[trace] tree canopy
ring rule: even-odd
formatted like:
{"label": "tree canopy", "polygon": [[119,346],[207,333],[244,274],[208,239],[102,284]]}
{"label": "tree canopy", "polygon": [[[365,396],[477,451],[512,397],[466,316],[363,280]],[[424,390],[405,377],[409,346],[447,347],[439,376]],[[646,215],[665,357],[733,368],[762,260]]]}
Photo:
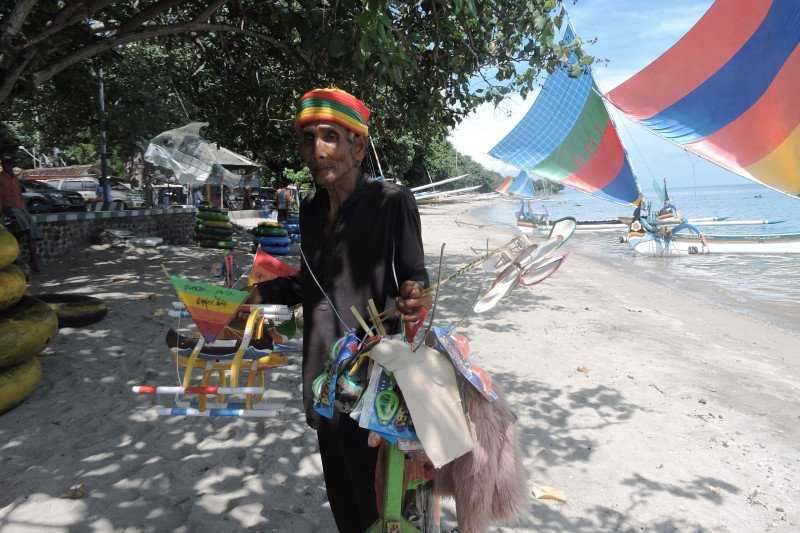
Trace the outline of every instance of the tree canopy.
{"label": "tree canopy", "polygon": [[[443,143],[446,132],[482,102],[498,102],[511,92],[526,93],[534,88],[539,71],[553,69],[566,58],[567,49],[555,37],[564,14],[558,0],[423,0],[419,2],[364,0],[200,0],[94,0],[54,1],[19,0],[0,9],[0,106],[20,135],[36,135],[43,146],[74,144],[96,130],[96,76],[102,67],[106,83],[110,145],[124,158],[138,149],[141,142],[162,131],[193,120],[209,121],[208,138],[258,159],[275,171],[297,165],[291,125],[298,97],[310,87],[335,85],[361,97],[374,112],[369,128],[389,171],[423,183],[436,155],[435,143]],[[580,41],[569,46],[582,56]]]}

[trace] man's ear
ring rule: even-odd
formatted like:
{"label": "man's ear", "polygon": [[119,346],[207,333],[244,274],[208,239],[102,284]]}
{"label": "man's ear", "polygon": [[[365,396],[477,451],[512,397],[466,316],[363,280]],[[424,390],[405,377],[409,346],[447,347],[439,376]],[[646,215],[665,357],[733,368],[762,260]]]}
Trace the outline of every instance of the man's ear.
{"label": "man's ear", "polygon": [[366,136],[361,135],[357,135],[354,140],[352,144],[352,154],[355,160],[361,162],[365,158],[367,149],[367,140]]}

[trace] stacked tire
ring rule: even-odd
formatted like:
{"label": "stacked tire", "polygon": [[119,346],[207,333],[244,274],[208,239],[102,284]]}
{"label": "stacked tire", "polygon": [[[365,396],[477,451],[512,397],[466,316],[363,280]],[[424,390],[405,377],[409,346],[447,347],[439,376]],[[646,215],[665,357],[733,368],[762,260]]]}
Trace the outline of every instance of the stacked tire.
{"label": "stacked tire", "polygon": [[201,247],[209,248],[230,249],[234,246],[232,239],[233,231],[233,226],[229,218],[227,211],[220,209],[204,206],[200,206],[196,217],[195,232],[195,237]]}
{"label": "stacked tire", "polygon": [[254,237],[254,248],[260,247],[266,252],[272,255],[287,255],[289,252],[290,237],[286,229],[277,222],[271,221],[267,221],[260,224],[252,230]]}
{"label": "stacked tire", "polygon": [[292,243],[300,243],[300,237],[299,216],[296,214],[291,214],[287,219],[284,226],[288,233],[289,238]]}
{"label": "stacked tire", "polygon": [[58,328],[58,319],[54,311],[45,303],[26,295],[27,283],[24,271],[14,263],[19,253],[18,242],[4,227],[0,225],[0,413],[6,412],[20,403],[36,389],[42,377],[42,371],[38,356],[57,334]]}

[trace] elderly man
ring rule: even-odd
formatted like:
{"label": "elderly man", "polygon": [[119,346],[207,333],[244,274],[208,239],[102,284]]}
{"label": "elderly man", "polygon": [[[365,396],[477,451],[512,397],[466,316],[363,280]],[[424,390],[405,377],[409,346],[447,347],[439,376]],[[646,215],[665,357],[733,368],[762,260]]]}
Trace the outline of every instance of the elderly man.
{"label": "elderly man", "polygon": [[291,305],[302,302],[304,311],[303,398],[308,423],[318,431],[318,439],[329,500],[339,531],[363,533],[377,518],[374,483],[377,448],[368,447],[368,432],[362,429],[348,416],[335,413],[333,420],[321,419],[312,411],[312,382],[323,370],[331,345],[349,329],[359,327],[349,310],[352,305],[366,315],[368,299],[373,299],[379,310],[396,305],[407,321],[417,321],[422,308],[430,306],[430,299],[422,293],[429,280],[425,267],[419,215],[414,198],[409,189],[388,182],[368,180],[360,167],[367,150],[369,108],[352,95],[339,89],[315,89],[302,96],[295,124],[300,142],[300,152],[316,183],[316,192],[302,200],[300,214],[303,263],[299,276],[260,283],[256,300]]}

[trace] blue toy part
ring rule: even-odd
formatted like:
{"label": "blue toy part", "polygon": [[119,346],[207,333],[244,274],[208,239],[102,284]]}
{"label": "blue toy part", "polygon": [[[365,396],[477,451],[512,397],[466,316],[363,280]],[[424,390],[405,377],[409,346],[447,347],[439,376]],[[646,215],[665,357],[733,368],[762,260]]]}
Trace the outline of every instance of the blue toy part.
{"label": "blue toy part", "polygon": [[285,236],[258,236],[254,238],[255,242],[259,243],[263,246],[274,246],[278,247],[287,246],[291,241],[289,237]]}
{"label": "blue toy part", "polygon": [[329,380],[326,385],[321,386],[321,392],[323,397],[319,403],[314,406],[314,410],[323,417],[330,419],[333,417],[335,397],[336,393],[336,383],[339,376],[339,369],[349,360],[356,356],[358,352],[360,342],[354,329],[336,342],[333,349],[336,350],[335,357],[332,361],[328,372]]}

